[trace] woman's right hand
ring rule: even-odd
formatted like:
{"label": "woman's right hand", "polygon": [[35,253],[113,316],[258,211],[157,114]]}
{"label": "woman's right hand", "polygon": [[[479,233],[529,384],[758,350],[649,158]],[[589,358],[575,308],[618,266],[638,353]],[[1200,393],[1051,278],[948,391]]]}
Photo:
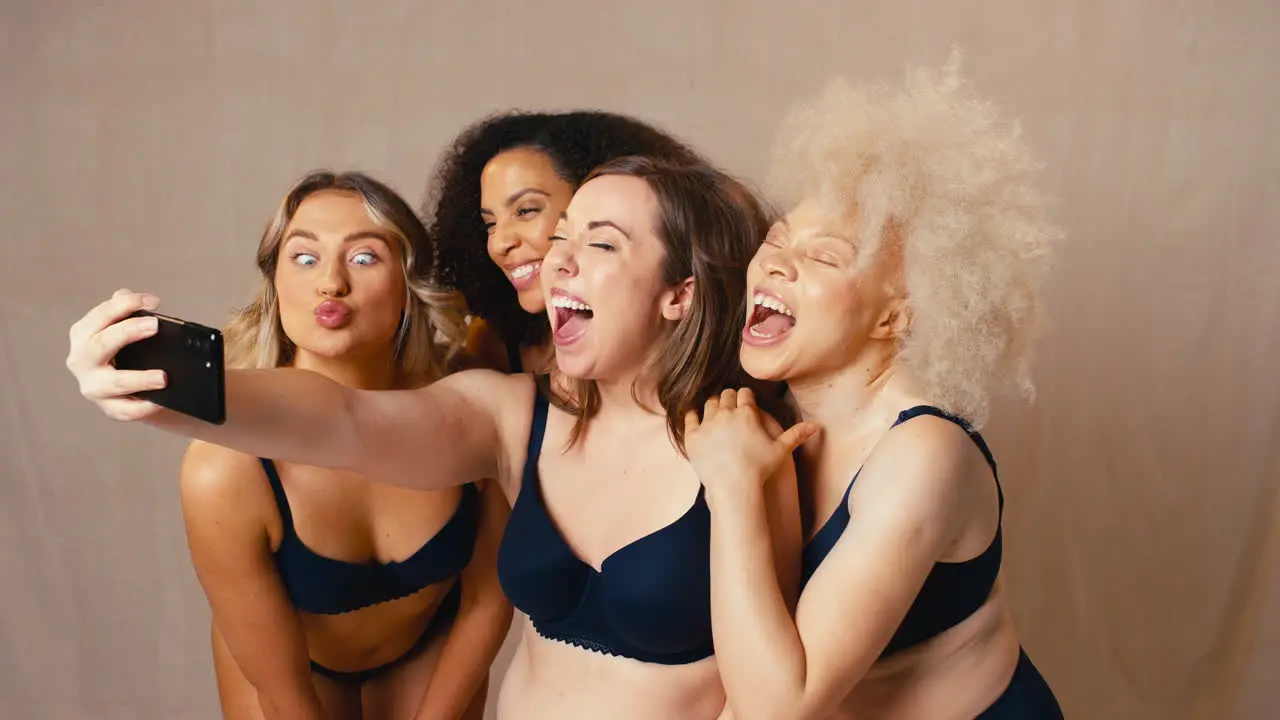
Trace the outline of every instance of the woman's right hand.
{"label": "woman's right hand", "polygon": [[68,369],[77,378],[81,395],[95,404],[109,417],[123,421],[133,421],[146,418],[160,409],[158,405],[132,396],[136,392],[163,388],[167,382],[162,370],[117,370],[112,363],[120,348],[155,334],[158,326],[158,319],[151,317],[129,318],[137,310],[156,310],[160,300],[152,295],[120,289],[109,299],[91,310],[70,328],[70,348],[66,363]]}

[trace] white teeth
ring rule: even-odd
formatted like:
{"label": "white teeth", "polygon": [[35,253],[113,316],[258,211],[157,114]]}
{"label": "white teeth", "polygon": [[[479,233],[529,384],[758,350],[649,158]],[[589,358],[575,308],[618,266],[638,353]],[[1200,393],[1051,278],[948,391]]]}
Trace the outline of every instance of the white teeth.
{"label": "white teeth", "polygon": [[785,315],[789,316],[793,316],[793,311],[776,298],[762,293],[756,293],[753,298],[754,305],[763,306]]}
{"label": "white teeth", "polygon": [[592,311],[592,308],[588,305],[564,296],[556,296],[552,298],[552,306],[566,308],[578,311]]}
{"label": "white teeth", "polygon": [[531,275],[540,269],[540,262],[533,262],[514,268],[511,272],[511,276],[516,279],[520,279]]}

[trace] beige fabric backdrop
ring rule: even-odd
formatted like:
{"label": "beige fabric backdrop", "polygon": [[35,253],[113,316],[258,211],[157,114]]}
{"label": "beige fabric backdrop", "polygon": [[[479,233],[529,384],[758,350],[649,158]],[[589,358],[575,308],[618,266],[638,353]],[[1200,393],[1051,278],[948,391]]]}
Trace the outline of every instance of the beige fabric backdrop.
{"label": "beige fabric backdrop", "polygon": [[0,718],[217,718],[207,636],[208,612],[187,557],[174,476],[182,442],[147,430],[110,423],[80,398],[63,365],[69,323],[121,284],[159,293],[170,312],[215,324],[248,295],[256,235],[292,179],[313,166],[368,169],[417,202],[442,143],[479,114],[505,106],[603,106],[663,122],[733,171],[759,180],[774,127],[788,104],[834,73],[898,80],[908,63],[941,63],[951,42],[961,43],[978,86],[1025,120],[1028,135],[1044,156],[1069,236],[1050,295],[1054,326],[1043,346],[1037,404],[1003,409],[991,430],[1008,491],[1007,572],[1025,644],[1074,718],[1260,718],[1280,714],[1280,393],[1275,359],[1280,353],[1280,210],[1278,6],[1273,2],[1027,0],[871,3],[654,0],[648,3],[520,2],[28,2],[4,0],[0,18],[0,423]]}

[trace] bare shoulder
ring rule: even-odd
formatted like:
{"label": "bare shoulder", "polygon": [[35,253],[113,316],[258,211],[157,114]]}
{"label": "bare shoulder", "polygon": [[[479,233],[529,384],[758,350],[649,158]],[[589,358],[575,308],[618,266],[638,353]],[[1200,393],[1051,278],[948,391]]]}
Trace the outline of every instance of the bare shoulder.
{"label": "bare shoulder", "polygon": [[521,466],[532,422],[534,398],[538,390],[534,377],[527,374],[509,374],[487,369],[472,369],[452,374],[430,386],[437,394],[453,395],[455,400],[463,403],[491,418],[499,447],[501,485],[509,491],[515,490],[513,469]]}
{"label": "bare shoulder", "polygon": [[197,440],[192,442],[183,456],[180,473],[181,501],[188,524],[206,522],[226,526],[264,528],[274,503],[272,492],[257,458],[231,449]]}
{"label": "bare shoulder", "polygon": [[855,505],[876,506],[878,514],[885,516],[910,516],[917,520],[937,523],[938,527],[954,527],[967,506],[968,489],[975,485],[967,480],[975,473],[975,457],[981,462],[981,454],[965,430],[953,422],[932,415],[923,415],[912,419],[893,428],[878,442],[865,463],[850,495],[850,511],[854,511]]}
{"label": "bare shoulder", "polygon": [[447,387],[486,391],[532,383],[532,377],[526,374],[509,374],[496,369],[482,368],[471,368],[452,373],[431,384],[427,387]]}
{"label": "bare shoulder", "polygon": [[509,374],[488,368],[474,368],[453,373],[426,387],[430,394],[450,394],[469,404],[480,406],[488,410],[496,417],[504,416],[514,409],[531,403],[535,386],[532,376],[525,374]]}

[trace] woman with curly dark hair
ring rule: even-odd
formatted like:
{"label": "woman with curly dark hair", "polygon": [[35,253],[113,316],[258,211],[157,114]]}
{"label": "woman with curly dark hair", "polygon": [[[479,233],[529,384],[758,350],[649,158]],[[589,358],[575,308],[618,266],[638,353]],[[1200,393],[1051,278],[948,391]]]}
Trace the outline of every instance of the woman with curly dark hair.
{"label": "woman with curly dark hair", "polygon": [[643,121],[615,113],[583,110],[556,114],[513,112],[490,116],[465,129],[446,151],[436,170],[423,211],[431,236],[437,240],[439,279],[462,292],[472,313],[482,321],[473,321],[469,351],[489,366],[513,372],[549,370],[554,357],[545,303],[539,284],[540,265],[550,246],[549,237],[576,189],[595,167],[623,156],[640,155],[676,163],[699,163],[702,157],[679,140]]}

